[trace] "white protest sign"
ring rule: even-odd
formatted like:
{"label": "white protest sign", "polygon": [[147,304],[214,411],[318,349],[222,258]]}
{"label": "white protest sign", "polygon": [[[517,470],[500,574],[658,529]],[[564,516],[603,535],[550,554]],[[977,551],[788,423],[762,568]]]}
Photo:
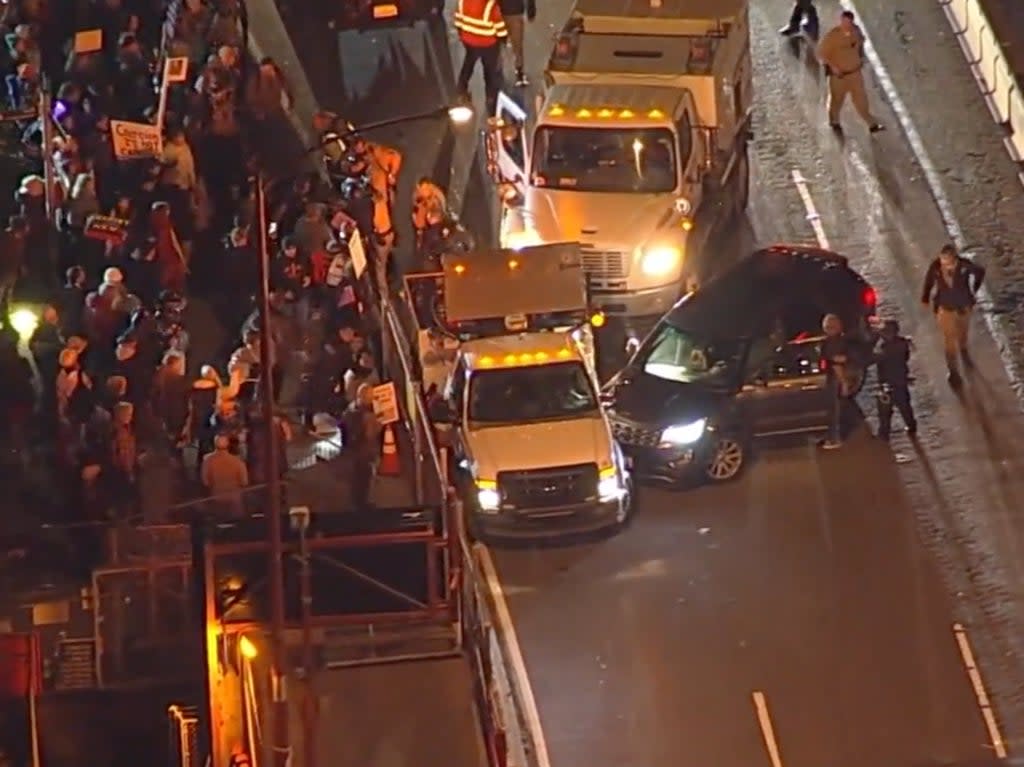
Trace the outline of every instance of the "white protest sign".
{"label": "white protest sign", "polygon": [[162,137],[160,127],[148,124],[110,120],[114,152],[118,159],[133,159],[151,157],[161,157],[163,150]]}
{"label": "white protest sign", "polygon": [[165,63],[164,79],[168,83],[177,83],[186,82],[188,78],[188,57],[173,57],[167,59]]}
{"label": "white protest sign", "polygon": [[382,425],[392,424],[398,422],[400,418],[396,388],[393,380],[374,387],[372,392],[373,400],[373,410]]}
{"label": "white protest sign", "polygon": [[354,272],[356,279],[360,279],[367,268],[367,260],[365,250],[359,230],[354,230],[351,235],[348,242],[349,250],[349,254],[351,258]]}

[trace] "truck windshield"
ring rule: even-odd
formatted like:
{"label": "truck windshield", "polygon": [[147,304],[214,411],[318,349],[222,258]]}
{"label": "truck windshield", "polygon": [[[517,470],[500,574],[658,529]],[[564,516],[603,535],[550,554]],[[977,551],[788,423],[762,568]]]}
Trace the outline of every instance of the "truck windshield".
{"label": "truck windshield", "polygon": [[573,418],[597,411],[598,406],[591,380],[582,364],[576,361],[562,363],[475,371],[470,379],[468,420],[479,425],[506,423],[519,424],[540,421]]}
{"label": "truck windshield", "polygon": [[662,324],[648,344],[645,353],[641,351],[642,368],[645,373],[666,380],[687,383],[707,383],[725,376],[738,367],[742,350],[742,341],[715,342],[708,339],[697,338],[685,331],[668,324]]}
{"label": "truck windshield", "polygon": [[532,180],[535,185],[582,192],[633,193],[670,193],[676,188],[676,162],[675,139],[668,128],[645,128],[639,129],[542,126],[536,132]]}

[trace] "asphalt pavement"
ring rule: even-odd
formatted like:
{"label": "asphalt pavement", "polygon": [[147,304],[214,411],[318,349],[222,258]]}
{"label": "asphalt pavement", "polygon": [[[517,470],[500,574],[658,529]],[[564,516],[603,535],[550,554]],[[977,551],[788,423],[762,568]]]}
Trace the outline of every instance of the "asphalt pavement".
{"label": "asphalt pavement", "polygon": [[[809,443],[763,452],[740,483],[685,493],[642,488],[634,524],[618,537],[566,549],[491,550],[540,725],[540,766],[693,764],[794,766],[937,765],[992,759],[999,754],[992,741],[1004,737],[1011,754],[1022,742],[1019,574],[1022,418],[996,345],[986,334],[987,306],[974,323],[977,370],[961,399],[947,387],[935,323],[916,301],[924,268],[949,235],[921,163],[899,121],[909,116],[952,189],[947,200],[982,260],[991,255],[992,231],[1012,229],[1019,221],[1006,213],[1023,203],[1019,188],[1001,185],[1012,173],[1001,147],[987,145],[988,116],[961,59],[962,76],[914,82],[907,62],[926,59],[940,75],[961,55],[950,35],[940,35],[941,10],[858,1],[869,35],[881,29],[877,51],[903,99],[890,105],[876,81],[871,90],[873,107],[888,130],[872,139],[852,113],[844,114],[845,138],[836,138],[825,122],[823,76],[803,45],[776,36],[790,8],[784,0],[763,0],[752,7],[756,101],[754,187],[748,227],[720,245],[723,255],[779,240],[824,244],[846,254],[879,291],[884,316],[898,318],[915,341],[915,401],[924,425],[916,446],[901,435],[888,447],[861,429],[843,450],[821,455]],[[537,80],[550,35],[569,9],[566,2],[542,6],[531,40],[531,68]],[[992,264],[992,291],[1012,309],[1013,271],[1022,265],[1008,255]],[[986,723],[965,664],[974,655],[995,708],[994,732]],[[958,175],[983,171],[988,183],[965,190]],[[921,32],[893,42],[894,17]],[[835,3],[819,3],[825,20],[838,10]]]}
{"label": "asphalt pavement", "polygon": [[[719,245],[724,259],[777,240],[824,244],[844,253],[879,291],[884,316],[898,318],[915,342],[915,401],[923,426],[916,444],[899,434],[890,447],[871,438],[866,424],[842,450],[820,455],[809,442],[764,451],[737,484],[684,493],[642,488],[633,525],[608,540],[558,548],[491,550],[498,595],[512,621],[503,628],[521,689],[537,767],[728,765],[787,767],[918,767],[985,762],[1024,749],[1024,556],[1024,527],[1017,510],[1024,495],[1024,419],[1010,383],[1020,342],[1024,260],[1016,250],[1024,239],[1024,194],[938,5],[914,0],[855,0],[853,5],[885,70],[869,76],[872,105],[888,131],[871,138],[850,110],[843,139],[825,124],[823,75],[805,47],[776,36],[791,7],[786,0],[758,0],[752,9],[756,103],[753,194],[748,222]],[[356,124],[442,104],[450,93],[442,46],[453,34],[434,28],[350,34],[300,49],[321,105],[343,110]],[[917,301],[923,271],[951,230],[990,270],[989,293],[974,322],[976,370],[960,397],[947,387],[935,322]],[[479,177],[472,133],[453,134],[445,125],[417,124],[381,135],[407,152],[406,189],[422,169],[439,169],[476,231],[491,231],[493,208]],[[551,40],[570,8],[567,0],[542,4],[528,35],[528,71],[538,83]],[[825,26],[838,12],[837,2],[819,2]],[[989,325],[1007,337],[1000,347],[986,331]]]}

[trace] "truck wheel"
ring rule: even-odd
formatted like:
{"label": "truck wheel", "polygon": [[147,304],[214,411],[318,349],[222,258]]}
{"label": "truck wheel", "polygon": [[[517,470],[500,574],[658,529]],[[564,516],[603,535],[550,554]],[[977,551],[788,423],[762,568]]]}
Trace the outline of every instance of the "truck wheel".
{"label": "truck wheel", "polygon": [[739,216],[743,216],[749,202],[750,186],[750,168],[748,152],[748,147],[744,146],[736,167],[736,182],[734,202],[735,204],[735,213]]}

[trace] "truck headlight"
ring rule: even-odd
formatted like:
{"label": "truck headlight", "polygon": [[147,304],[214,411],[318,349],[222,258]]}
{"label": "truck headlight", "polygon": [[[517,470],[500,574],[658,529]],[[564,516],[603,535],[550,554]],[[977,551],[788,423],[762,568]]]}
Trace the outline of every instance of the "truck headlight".
{"label": "truck headlight", "polygon": [[619,499],[625,493],[617,470],[614,465],[600,471],[598,487],[598,496],[601,501],[610,501]]}
{"label": "truck headlight", "polygon": [[501,501],[496,481],[481,479],[475,481],[477,492],[477,502],[481,511],[488,512],[495,512],[499,510]]}
{"label": "truck headlight", "polygon": [[685,446],[694,444],[702,437],[706,429],[707,422],[707,418],[702,418],[690,423],[671,426],[663,430],[661,437],[662,445],[681,446]]}
{"label": "truck headlight", "polygon": [[668,245],[642,247],[640,254],[640,263],[642,272],[646,275],[652,277],[661,277],[671,274],[679,269],[682,259],[682,253],[679,247]]}

